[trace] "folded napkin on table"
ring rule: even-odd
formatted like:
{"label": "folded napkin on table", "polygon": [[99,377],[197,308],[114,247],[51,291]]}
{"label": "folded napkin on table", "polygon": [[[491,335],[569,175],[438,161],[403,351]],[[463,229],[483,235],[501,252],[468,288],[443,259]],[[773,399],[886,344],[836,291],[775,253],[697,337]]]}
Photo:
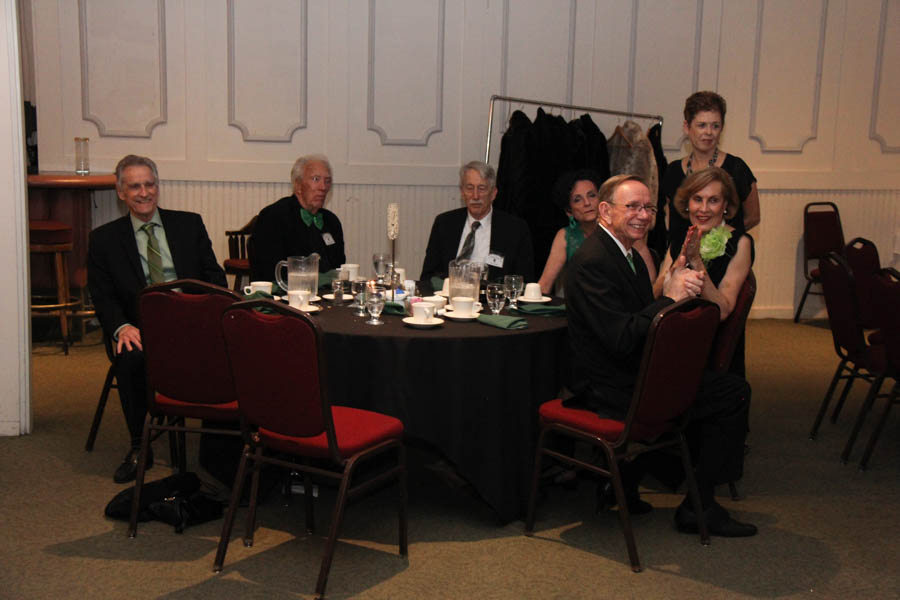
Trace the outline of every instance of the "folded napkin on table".
{"label": "folded napkin on table", "polygon": [[520,317],[501,315],[494,315],[480,314],[476,319],[481,323],[503,329],[523,329],[529,327],[526,319]]}
{"label": "folded napkin on table", "polygon": [[[244,295],[244,301],[255,300],[264,300],[262,299],[270,300],[274,300],[273,296],[265,292],[260,291],[256,291],[248,295]],[[255,310],[266,314],[271,314],[275,312],[268,307],[263,306],[261,307],[256,307]]]}
{"label": "folded napkin on table", "polygon": [[566,308],[564,304],[560,305],[552,306],[544,304],[534,304],[522,303],[520,302],[516,310],[522,314],[532,316],[561,316],[565,314]]}
{"label": "folded napkin on table", "polygon": [[399,315],[406,316],[406,312],[405,308],[403,304],[398,302],[386,302],[383,310],[383,314],[394,315]]}

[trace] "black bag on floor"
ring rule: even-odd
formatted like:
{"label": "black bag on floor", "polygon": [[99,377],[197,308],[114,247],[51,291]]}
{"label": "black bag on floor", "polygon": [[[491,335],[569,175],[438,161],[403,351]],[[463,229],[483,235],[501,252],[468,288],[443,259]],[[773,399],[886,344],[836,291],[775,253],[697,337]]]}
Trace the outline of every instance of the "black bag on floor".
{"label": "black bag on floor", "polygon": [[154,502],[149,505],[148,509],[155,519],[173,525],[176,533],[182,533],[186,527],[222,518],[224,503],[202,492],[196,492],[187,497],[180,496],[168,497],[160,501]]}
{"label": "black bag on floor", "polygon": [[[201,482],[196,473],[188,472],[186,473],[177,473],[161,479],[144,484],[141,495],[138,517],[138,521],[144,522],[158,518],[150,510],[150,505],[175,497],[187,498],[200,490]],[[135,490],[133,486],[118,493],[107,505],[105,509],[105,516],[119,520],[129,520]]]}

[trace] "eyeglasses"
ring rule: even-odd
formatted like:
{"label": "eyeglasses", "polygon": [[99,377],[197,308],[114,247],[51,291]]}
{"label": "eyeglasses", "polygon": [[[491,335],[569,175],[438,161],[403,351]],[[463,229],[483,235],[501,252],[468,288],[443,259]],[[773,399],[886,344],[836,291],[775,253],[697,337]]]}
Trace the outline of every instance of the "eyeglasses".
{"label": "eyeglasses", "polygon": [[481,185],[475,186],[471,184],[466,184],[468,185],[463,186],[463,190],[466,194],[473,195],[477,193],[478,195],[482,195],[486,194],[489,190],[489,186],[485,185]]}
{"label": "eyeglasses", "polygon": [[615,206],[622,206],[629,212],[634,213],[638,213],[642,210],[647,212],[649,215],[654,216],[658,213],[658,209],[655,205],[642,205],[638,203],[631,203],[623,205],[610,202],[608,203]]}

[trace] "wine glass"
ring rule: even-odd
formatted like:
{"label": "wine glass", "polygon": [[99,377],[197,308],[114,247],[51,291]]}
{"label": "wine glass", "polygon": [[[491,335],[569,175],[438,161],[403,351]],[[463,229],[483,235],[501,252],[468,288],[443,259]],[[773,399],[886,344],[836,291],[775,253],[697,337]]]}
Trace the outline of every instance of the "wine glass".
{"label": "wine glass", "polygon": [[485,294],[489,308],[490,307],[492,314],[496,315],[499,314],[505,303],[506,296],[506,292],[503,284],[497,283],[491,283],[486,286]]}
{"label": "wine glass", "polygon": [[371,317],[366,323],[372,325],[380,325],[384,323],[378,318],[383,310],[385,303],[384,293],[379,292],[370,292],[367,293],[366,301],[366,305],[368,312]]}
{"label": "wine glass", "polygon": [[391,258],[389,254],[381,253],[375,253],[373,256],[373,265],[376,277],[379,283],[383,283],[386,273],[390,270]]}
{"label": "wine glass", "polygon": [[365,301],[366,303],[366,292],[367,288],[365,280],[356,280],[351,283],[351,291],[354,297],[356,309],[356,315],[364,317],[367,315]]}
{"label": "wine glass", "polygon": [[504,276],[504,286],[506,294],[510,301],[510,307],[513,309],[517,309],[517,301],[519,297],[524,289],[524,276],[512,274]]}

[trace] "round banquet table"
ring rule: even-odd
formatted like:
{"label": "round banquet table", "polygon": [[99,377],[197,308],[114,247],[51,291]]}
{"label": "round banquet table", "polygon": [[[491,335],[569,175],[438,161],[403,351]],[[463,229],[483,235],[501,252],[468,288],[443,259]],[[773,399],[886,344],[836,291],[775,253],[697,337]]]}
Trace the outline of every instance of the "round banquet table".
{"label": "round banquet table", "polygon": [[559,396],[568,362],[567,321],[564,316],[528,316],[528,329],[504,330],[474,321],[461,322],[444,319],[444,325],[431,329],[415,329],[403,324],[400,316],[382,315],[383,326],[366,325],[350,305],[334,306],[323,300],[323,310],[313,314],[324,333],[329,398],[332,404],[367,409],[398,417],[404,424],[406,435],[435,446],[505,523],[524,516],[537,436],[539,404]]}

